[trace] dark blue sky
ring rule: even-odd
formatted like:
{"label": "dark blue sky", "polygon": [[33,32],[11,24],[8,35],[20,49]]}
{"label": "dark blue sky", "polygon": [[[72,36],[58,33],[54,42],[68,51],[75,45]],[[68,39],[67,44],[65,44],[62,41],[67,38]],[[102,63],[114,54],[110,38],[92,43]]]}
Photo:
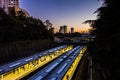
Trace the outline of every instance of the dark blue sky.
{"label": "dark blue sky", "polygon": [[100,7],[102,2],[98,2],[98,0],[20,0],[21,7],[27,11],[28,11],[29,14],[34,17],[41,19],[43,21],[47,20],[46,19],[50,20],[54,27],[55,27],[55,31],[58,31],[59,27],[59,26],[64,25],[68,25],[69,28],[74,27],[75,29],[75,31],[80,31],[84,29],[88,29],[89,27],[89,25],[83,25],[82,22],[84,22],[86,20],[90,19],[94,19],[96,18],[96,14],[93,14],[96,9]]}

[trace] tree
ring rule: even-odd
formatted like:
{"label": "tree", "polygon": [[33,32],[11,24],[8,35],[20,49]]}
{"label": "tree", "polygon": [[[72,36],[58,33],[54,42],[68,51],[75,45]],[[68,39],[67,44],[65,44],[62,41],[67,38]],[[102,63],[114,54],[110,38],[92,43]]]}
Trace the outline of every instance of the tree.
{"label": "tree", "polygon": [[47,20],[44,22],[46,26],[46,30],[47,28],[48,30],[52,28],[52,23],[48,20]]}
{"label": "tree", "polygon": [[[1,9],[0,10],[0,42],[4,42],[8,41],[6,42],[13,41],[15,38],[15,34],[16,36],[15,32],[15,28],[16,24],[15,23],[15,19],[7,14]],[[11,38],[12,35],[13,38]]]}
{"label": "tree", "polygon": [[[102,7],[99,8],[96,12],[98,13],[97,18],[94,22],[93,20],[94,25],[91,25],[95,28],[94,32],[96,36],[95,43],[95,48],[94,61],[97,63],[99,63],[101,71],[101,76],[103,77],[102,80],[116,80],[120,79],[119,75],[117,74],[120,74],[120,70],[119,68],[120,66],[118,64],[120,61],[119,56],[120,58],[119,44],[120,46],[120,29],[119,25],[120,21],[120,13],[119,8],[120,6],[118,1],[116,0],[103,0],[104,2],[102,6]],[[86,21],[89,22],[91,23],[91,21]],[[116,51],[117,53],[114,52]]]}
{"label": "tree", "polygon": [[[53,27],[52,29],[52,25],[49,29],[49,30],[46,29],[46,25],[44,25],[44,23],[39,19],[31,17],[26,17],[24,12],[20,11],[17,12],[17,14],[12,14],[12,13],[11,11],[11,15],[6,14],[1,8],[0,11],[0,43],[6,42],[10,42],[24,40],[32,40],[47,39],[53,39],[54,29]],[[49,22],[48,20],[49,24],[52,24]]]}

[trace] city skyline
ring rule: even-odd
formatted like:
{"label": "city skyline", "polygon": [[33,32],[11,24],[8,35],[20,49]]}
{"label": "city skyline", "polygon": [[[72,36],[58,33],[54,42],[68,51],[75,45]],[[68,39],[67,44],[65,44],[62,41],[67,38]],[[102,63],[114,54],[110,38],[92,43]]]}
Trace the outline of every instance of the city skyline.
{"label": "city skyline", "polygon": [[[84,22],[86,20],[92,19],[96,19],[96,14],[93,13],[98,9],[96,8],[99,8],[100,7],[102,3],[101,1],[93,0],[35,0],[37,1],[29,0],[30,1],[26,0],[20,0],[20,5],[23,9],[27,10],[30,15],[36,18],[38,18],[42,20],[43,21],[48,20],[46,19],[50,20],[50,21],[53,25],[54,28],[55,26],[55,32],[58,32],[59,30],[59,26],[62,25],[67,25],[69,27],[74,27],[74,30],[78,32],[82,31],[87,30],[90,28],[88,24],[82,24],[82,22]],[[71,28],[67,29],[70,30],[70,29]]]}

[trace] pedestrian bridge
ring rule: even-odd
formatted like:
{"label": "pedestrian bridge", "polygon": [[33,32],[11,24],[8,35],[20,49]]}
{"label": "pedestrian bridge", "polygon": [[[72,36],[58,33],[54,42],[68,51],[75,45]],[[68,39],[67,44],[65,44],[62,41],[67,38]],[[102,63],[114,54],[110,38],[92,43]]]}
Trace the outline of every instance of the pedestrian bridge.
{"label": "pedestrian bridge", "polygon": [[80,37],[67,37],[63,38],[63,42],[66,43],[87,43],[93,41],[94,41],[95,37],[96,36],[84,36]]}

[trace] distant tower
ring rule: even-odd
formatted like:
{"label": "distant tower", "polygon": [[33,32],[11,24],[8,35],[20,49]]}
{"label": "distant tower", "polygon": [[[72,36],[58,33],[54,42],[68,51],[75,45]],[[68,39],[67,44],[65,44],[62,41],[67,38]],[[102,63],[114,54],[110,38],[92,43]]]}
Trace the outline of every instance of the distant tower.
{"label": "distant tower", "polygon": [[67,26],[65,24],[63,27],[64,33],[67,33]]}
{"label": "distant tower", "polygon": [[67,26],[65,24],[64,26],[60,26],[59,33],[63,33],[63,34],[67,33]]}
{"label": "distant tower", "polygon": [[71,31],[71,33],[74,33],[74,28],[72,26]]}
{"label": "distant tower", "polygon": [[63,26],[60,26],[59,33],[64,33],[63,28]]}

